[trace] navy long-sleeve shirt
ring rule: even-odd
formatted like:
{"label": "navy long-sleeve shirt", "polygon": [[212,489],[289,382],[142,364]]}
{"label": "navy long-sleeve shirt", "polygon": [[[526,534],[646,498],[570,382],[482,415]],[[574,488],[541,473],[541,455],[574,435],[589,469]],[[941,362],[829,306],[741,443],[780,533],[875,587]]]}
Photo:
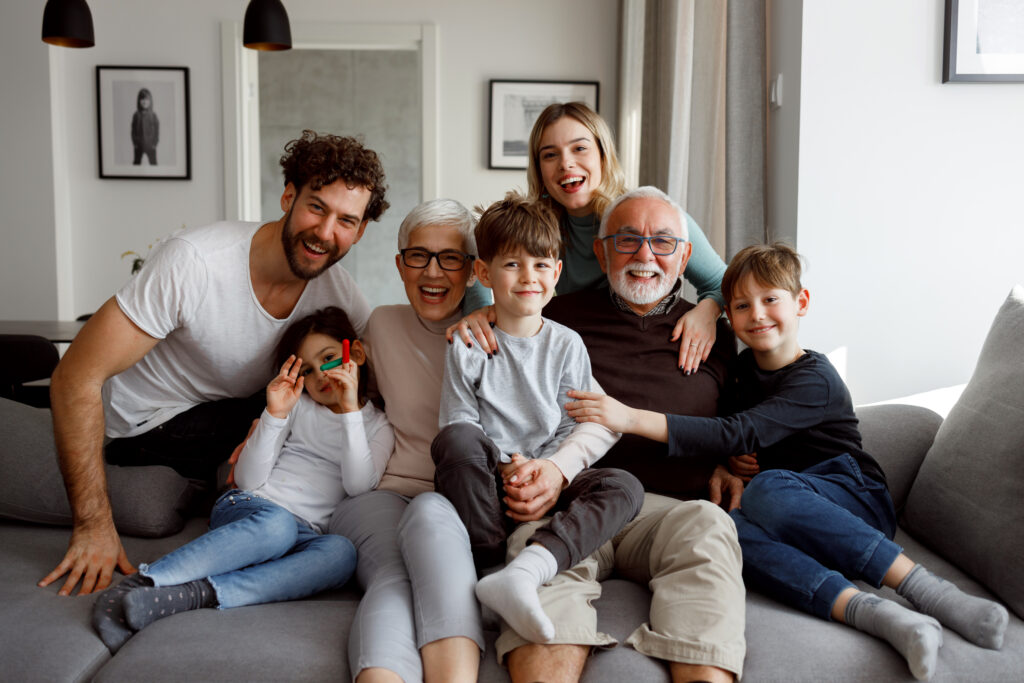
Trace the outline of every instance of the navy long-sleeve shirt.
{"label": "navy long-sleeve shirt", "polygon": [[724,457],[756,452],[761,471],[778,468],[799,471],[842,454],[851,454],[865,475],[885,483],[884,473],[874,458],[864,451],[849,391],[833,366],[823,354],[809,351],[789,365],[774,371],[760,370],[749,348],[738,356],[734,375],[729,385],[731,416],[710,418],[675,415],[668,415],[669,456],[712,454]]}

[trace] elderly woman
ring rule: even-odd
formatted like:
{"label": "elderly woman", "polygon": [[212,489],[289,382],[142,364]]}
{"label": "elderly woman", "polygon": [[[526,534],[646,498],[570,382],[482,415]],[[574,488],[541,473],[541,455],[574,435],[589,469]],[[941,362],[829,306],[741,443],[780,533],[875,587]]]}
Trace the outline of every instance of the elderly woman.
{"label": "elderly woman", "polygon": [[473,592],[477,579],[466,530],[449,501],[433,491],[434,468],[429,447],[436,434],[446,345],[445,329],[459,319],[461,301],[471,278],[475,246],[472,215],[457,201],[441,199],[423,203],[411,211],[400,227],[396,262],[410,304],[378,307],[370,316],[365,336],[373,369],[396,437],[396,447],[377,490],[343,501],[333,514],[329,531],[350,538],[358,550],[357,578],[366,592],[358,607],[349,643],[349,665],[357,681],[475,681],[484,644],[479,606]]}

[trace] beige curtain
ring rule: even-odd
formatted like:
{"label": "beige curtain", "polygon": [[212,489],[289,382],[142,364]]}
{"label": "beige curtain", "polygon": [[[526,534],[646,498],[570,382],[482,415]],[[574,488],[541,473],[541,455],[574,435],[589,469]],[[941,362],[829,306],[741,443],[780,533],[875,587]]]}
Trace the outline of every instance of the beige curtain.
{"label": "beige curtain", "polygon": [[[640,117],[638,182],[658,186],[680,202],[699,224],[717,251],[727,258],[747,244],[764,241],[765,13],[763,0],[644,0],[642,102]],[[624,78],[630,78],[624,66]]]}

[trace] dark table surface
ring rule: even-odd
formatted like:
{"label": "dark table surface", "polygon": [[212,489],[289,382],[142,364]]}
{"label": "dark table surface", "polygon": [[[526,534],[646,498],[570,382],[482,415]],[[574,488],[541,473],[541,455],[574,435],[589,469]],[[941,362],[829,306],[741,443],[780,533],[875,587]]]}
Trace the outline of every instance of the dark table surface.
{"label": "dark table surface", "polygon": [[84,321],[42,320],[29,321],[13,320],[0,320],[0,334],[34,335],[44,337],[55,343],[70,343],[85,323]]}

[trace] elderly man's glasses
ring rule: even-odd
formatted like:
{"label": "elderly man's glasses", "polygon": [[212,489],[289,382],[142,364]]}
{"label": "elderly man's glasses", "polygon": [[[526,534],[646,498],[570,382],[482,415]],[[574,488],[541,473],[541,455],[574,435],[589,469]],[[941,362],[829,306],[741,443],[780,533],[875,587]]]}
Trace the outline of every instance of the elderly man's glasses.
{"label": "elderly man's glasses", "polygon": [[604,240],[612,240],[616,252],[624,254],[634,254],[638,252],[646,241],[652,253],[661,256],[672,255],[680,242],[687,242],[683,238],[663,235],[643,236],[630,233],[620,233],[603,237]]}
{"label": "elderly man's glasses", "polygon": [[463,269],[468,262],[472,261],[476,257],[457,250],[447,249],[436,253],[425,249],[413,247],[399,250],[404,265],[411,268],[424,269],[428,267],[432,259],[436,259],[440,268],[447,271],[457,271]]}

